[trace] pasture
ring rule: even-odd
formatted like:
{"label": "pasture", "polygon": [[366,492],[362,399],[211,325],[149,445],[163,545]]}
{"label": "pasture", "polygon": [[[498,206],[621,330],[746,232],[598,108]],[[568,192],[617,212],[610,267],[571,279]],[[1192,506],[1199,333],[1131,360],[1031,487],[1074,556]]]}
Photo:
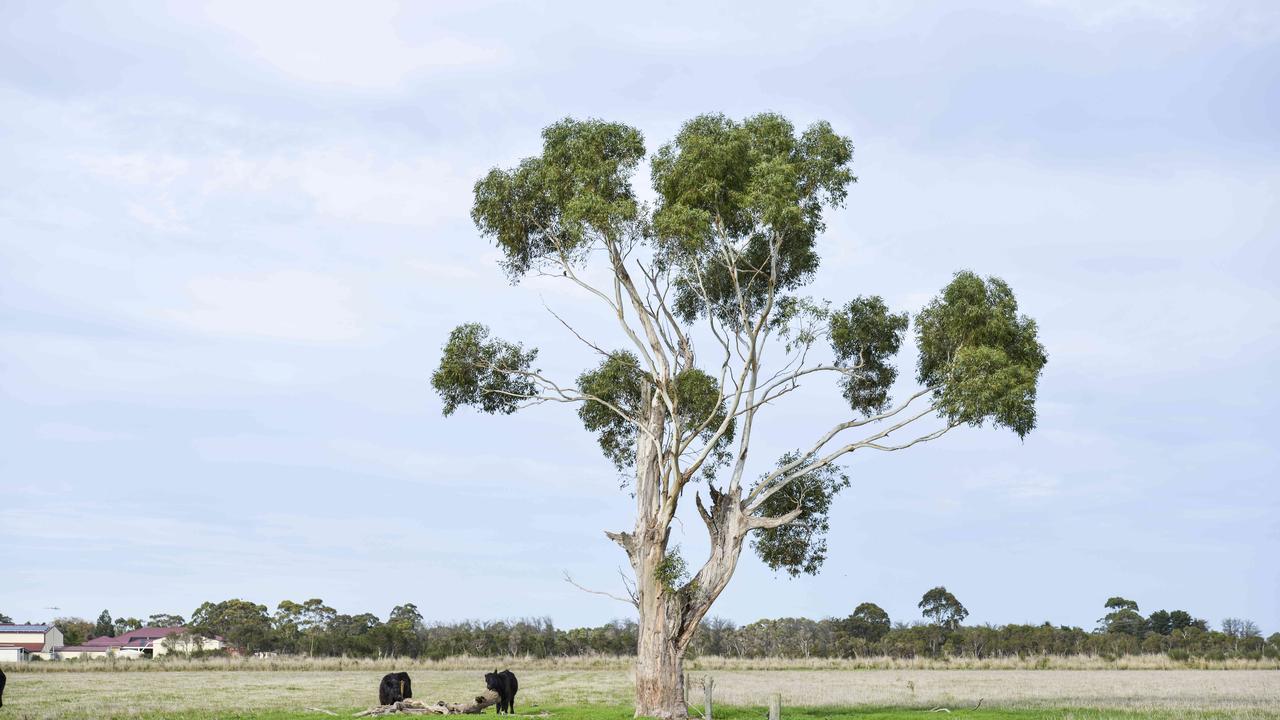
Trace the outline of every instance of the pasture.
{"label": "pasture", "polygon": [[[690,671],[690,699],[695,708],[701,704],[700,680],[706,673],[715,676],[716,717],[728,720],[762,720],[770,693],[782,693],[784,718],[891,718],[961,716],[974,719],[1054,718],[1088,720],[1131,718],[1280,718],[1280,672],[1269,670],[949,670],[900,668],[876,670],[788,669]],[[240,671],[197,669],[180,672],[104,672],[100,671],[10,672],[3,716],[31,720],[47,718],[324,718],[328,711],[344,717],[375,704],[377,685],[386,665],[376,669]],[[516,714],[558,720],[624,720],[630,717],[631,676],[625,668],[579,669],[544,667],[522,670],[517,664],[521,685]],[[416,698],[429,701],[466,699],[484,688],[478,669],[424,669],[411,667]],[[952,713],[928,713],[935,707],[948,707]]]}

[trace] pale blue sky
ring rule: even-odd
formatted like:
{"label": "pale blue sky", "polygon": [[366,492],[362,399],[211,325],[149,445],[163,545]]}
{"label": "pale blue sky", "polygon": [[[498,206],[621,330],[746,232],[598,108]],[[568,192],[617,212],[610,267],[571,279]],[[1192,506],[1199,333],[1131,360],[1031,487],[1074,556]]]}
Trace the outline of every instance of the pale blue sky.
{"label": "pale blue sky", "polygon": [[[1280,202],[1280,11],[1275,3],[1046,1],[1025,3],[650,3],[610,9],[599,3],[3,3],[0,7],[0,460],[0,611],[27,621],[65,614],[189,612],[203,600],[243,597],[267,604],[319,596],[346,613],[416,602],[430,620],[548,615],[561,625],[598,624],[629,609],[563,583],[565,569],[583,584],[614,590],[623,557],[600,531],[629,527],[631,503],[571,411],[559,406],[501,419],[464,412],[444,420],[428,380],[449,327],[473,319],[542,347],[544,368],[570,378],[588,361],[541,306],[543,301],[598,329],[577,295],[546,281],[509,287],[468,217],[470,186],[482,172],[537,151],[539,128],[566,115],[623,121],[641,128],[652,150],[695,113],[780,111],[801,125],[824,118],[855,141],[858,182],[821,243],[825,262],[814,292],[837,300],[868,292],[913,311],[962,267],[1006,278],[1038,322],[1051,359],[1042,381],[1040,428],[1022,444],[1009,433],[964,430],[911,453],[850,459],[853,487],[837,501],[828,565],[818,578],[778,578],[749,556],[714,612],[741,622],[763,617],[844,615],[867,599],[908,621],[925,589],[945,583],[981,622],[1049,621],[1092,627],[1107,596],[1124,594],[1148,610],[1179,607],[1215,622],[1238,615],[1280,631],[1280,453],[1277,449]],[[836,409],[820,385],[763,423],[757,443],[757,469],[826,428]],[[696,556],[702,525],[688,516],[675,537]]]}

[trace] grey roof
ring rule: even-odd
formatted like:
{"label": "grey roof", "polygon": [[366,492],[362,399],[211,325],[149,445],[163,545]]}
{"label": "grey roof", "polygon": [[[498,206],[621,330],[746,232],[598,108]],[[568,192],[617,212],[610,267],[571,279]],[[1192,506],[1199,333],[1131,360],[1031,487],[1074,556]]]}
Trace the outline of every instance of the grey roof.
{"label": "grey roof", "polygon": [[52,628],[52,625],[40,624],[23,624],[21,625],[14,624],[10,625],[0,625],[0,633],[23,633],[46,632]]}

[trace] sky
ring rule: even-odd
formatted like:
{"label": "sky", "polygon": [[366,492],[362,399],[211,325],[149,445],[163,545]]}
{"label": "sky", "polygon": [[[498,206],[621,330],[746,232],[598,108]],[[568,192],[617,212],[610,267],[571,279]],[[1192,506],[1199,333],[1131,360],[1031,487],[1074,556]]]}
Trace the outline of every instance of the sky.
{"label": "sky", "polygon": [[[641,129],[652,152],[696,114],[780,112],[801,128],[822,119],[854,141],[857,182],[820,241],[822,267],[811,292],[836,301],[876,293],[898,310],[916,311],[962,268],[1006,279],[1039,328],[1050,359],[1039,386],[1039,427],[1022,442],[1010,432],[967,428],[904,453],[847,458],[852,486],[835,501],[827,564],[816,578],[772,573],[749,553],[711,613],[743,623],[765,617],[846,615],[866,600],[909,622],[924,591],[945,584],[980,623],[1049,622],[1093,628],[1108,596],[1136,599],[1143,611],[1182,608],[1213,623],[1239,616],[1280,631],[1280,446],[1275,429],[1280,361],[1280,6],[1270,2],[860,2],[604,3],[6,2],[0,5],[0,612],[19,620],[190,612],[203,601],[241,597],[267,605],[319,596],[341,612],[386,615],[394,605],[413,601],[429,621],[547,616],[566,627],[631,617],[632,608],[564,582],[620,593],[624,557],[602,532],[631,528],[632,501],[569,407],[542,407],[504,418],[463,411],[445,419],[429,381],[448,331],[459,322],[484,321],[498,334],[541,347],[544,370],[570,380],[593,361],[546,310],[557,309],[587,331],[608,331],[590,302],[550,279],[510,285],[469,217],[473,181],[539,151],[541,128],[566,116],[621,121]],[[817,383],[760,422],[749,475],[841,420],[833,387]],[[672,536],[694,563],[706,546],[702,525],[686,506]],[[905,349],[900,393],[910,391],[914,354]],[[636,190],[652,195],[642,167]]]}

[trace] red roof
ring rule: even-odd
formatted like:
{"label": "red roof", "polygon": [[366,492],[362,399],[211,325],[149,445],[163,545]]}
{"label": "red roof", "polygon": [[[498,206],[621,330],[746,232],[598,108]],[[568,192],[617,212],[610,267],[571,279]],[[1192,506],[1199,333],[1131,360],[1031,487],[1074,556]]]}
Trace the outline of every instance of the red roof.
{"label": "red roof", "polygon": [[56,652],[107,652],[109,648],[98,646],[93,646],[84,645],[80,646],[67,646],[56,648]]}
{"label": "red roof", "polygon": [[182,633],[188,631],[184,625],[176,627],[146,627],[113,637],[105,636],[94,638],[86,642],[84,646],[97,648],[118,647],[144,647],[156,640],[161,639],[170,635]]}
{"label": "red roof", "polygon": [[23,648],[31,652],[38,652],[42,651],[44,647],[44,643],[0,643],[0,648]]}

